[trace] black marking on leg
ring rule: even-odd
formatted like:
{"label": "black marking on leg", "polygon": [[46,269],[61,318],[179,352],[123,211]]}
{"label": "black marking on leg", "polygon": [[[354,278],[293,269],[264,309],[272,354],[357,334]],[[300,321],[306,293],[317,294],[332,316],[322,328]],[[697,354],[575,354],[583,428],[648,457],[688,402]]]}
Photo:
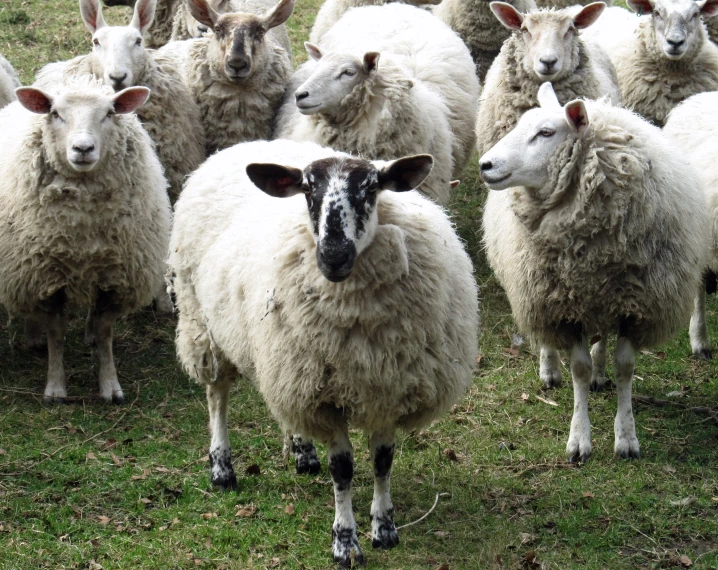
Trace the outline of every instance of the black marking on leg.
{"label": "black marking on leg", "polygon": [[329,470],[337,491],[347,491],[351,486],[353,475],[353,461],[352,454],[348,451],[344,451],[331,456],[329,462]]}
{"label": "black marking on leg", "polygon": [[113,393],[112,398],[112,404],[117,405],[122,405],[126,402],[125,401],[124,395],[120,395]]}
{"label": "black marking on leg", "polygon": [[388,476],[392,467],[395,445],[393,444],[390,446],[380,445],[375,449],[374,458],[374,474],[376,478],[384,478]]}
{"label": "black marking on leg", "polygon": [[581,453],[578,451],[569,457],[569,462],[572,464],[584,464],[588,461],[589,455],[585,453]]}
{"label": "black marking on leg", "polygon": [[224,449],[216,449],[211,451],[209,455],[211,471],[212,484],[224,491],[237,489],[237,482],[231,461],[231,451]]}
{"label": "black marking on leg", "polygon": [[372,517],[372,547],[388,549],[395,547],[399,544],[399,538],[394,521],[394,510],[392,507],[381,515],[376,517]]}
{"label": "black marking on leg", "polygon": [[705,290],[707,294],[713,294],[717,292],[718,286],[718,277],[716,273],[708,269],[704,274],[704,278]]}
{"label": "black marking on leg", "polygon": [[306,474],[315,475],[320,473],[321,467],[315,447],[312,440],[304,441],[300,436],[292,436],[291,449],[295,459],[296,470],[297,474]]}
{"label": "black marking on leg", "polygon": [[606,391],[613,384],[607,379],[602,383],[600,383],[593,379],[590,384],[590,392],[599,392]]}
{"label": "black marking on leg", "polygon": [[[359,545],[356,530],[350,527],[335,526],[332,530],[333,548],[333,561],[343,568],[351,568],[353,564],[358,565],[365,565],[365,559]],[[352,550],[355,556],[352,559]]]}
{"label": "black marking on leg", "polygon": [[625,460],[636,459],[640,459],[640,451],[634,451],[630,449],[629,449],[620,453],[620,458]]}

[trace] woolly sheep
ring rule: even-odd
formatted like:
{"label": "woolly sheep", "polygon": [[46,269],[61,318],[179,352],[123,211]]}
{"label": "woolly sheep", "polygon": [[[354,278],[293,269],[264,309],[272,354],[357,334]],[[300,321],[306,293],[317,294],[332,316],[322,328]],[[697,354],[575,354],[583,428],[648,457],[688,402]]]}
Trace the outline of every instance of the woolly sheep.
{"label": "woolly sheep", "polygon": [[470,385],[477,348],[478,309],[477,292],[470,261],[443,210],[416,192],[397,194],[416,187],[429,172],[432,157],[423,154],[387,162],[370,162],[309,143],[281,140],[240,144],[209,159],[190,179],[177,207],[168,260],[176,275],[174,286],[179,309],[177,352],[186,373],[207,386],[212,442],[210,452],[213,483],[225,488],[236,485],[227,433],[227,403],[230,381],[239,374],[254,380],[274,416],[288,429],[321,439],[328,444],[329,468],[334,483],[336,514],[333,529],[333,558],[344,567],[363,560],[351,505],[353,453],[347,430],[350,424],[369,433],[375,477],[372,517],[372,546],[390,548],[399,542],[388,488],[396,428],[420,429],[449,409]]}
{"label": "woolly sheep", "polygon": [[21,86],[17,75],[11,64],[6,59],[0,55],[0,109],[9,104],[16,99],[15,93],[15,89]]}
{"label": "woolly sheep", "polygon": [[124,399],[112,356],[112,328],[114,320],[149,303],[163,274],[169,237],[170,208],[165,189],[166,182],[149,138],[132,111],[146,101],[150,91],[144,87],[132,87],[115,94],[108,88],[82,82],[50,95],[32,87],[17,89],[18,100],[0,112],[0,212],[0,302],[11,315],[26,316],[46,330],[48,351],[48,379],[44,394],[45,401],[63,401],[67,395],[63,362],[63,346],[66,323],[65,308],[90,307],[87,325],[88,340],[96,342],[100,360],[99,374],[100,398],[120,404]]}
{"label": "woolly sheep", "polygon": [[[151,48],[158,48],[163,46],[168,43],[171,39],[173,23],[176,13],[183,7],[185,0],[157,0],[155,17],[151,25],[144,33],[146,45]],[[137,0],[103,0],[106,6],[116,6],[120,5],[132,7],[136,6]]]}
{"label": "woolly sheep", "polygon": [[609,105],[604,99],[598,102],[575,100],[562,107],[548,82],[539,91],[540,108],[527,111],[515,129],[479,160],[482,178],[492,190],[486,202],[483,221],[488,260],[507,293],[518,328],[545,347],[570,349],[574,394],[574,412],[566,451],[571,461],[586,461],[591,451],[588,399],[592,365],[587,342],[595,333],[618,332],[614,371],[618,400],[614,452],[623,458],[640,456],[631,405],[631,391],[636,351],[663,343],[687,322],[708,254],[708,218],[698,176],[660,131],[627,110]]}
{"label": "woolly sheep", "polygon": [[41,88],[51,88],[54,83],[66,81],[73,77],[91,75],[118,91],[130,86],[141,85],[151,89],[152,95],[148,102],[137,110],[137,115],[153,141],[169,182],[170,199],[173,203],[181,191],[185,178],[205,160],[204,135],[199,110],[173,59],[162,56],[159,52],[146,50],[142,43],[142,34],[153,22],[155,0],[140,0],[135,4],[133,17],[129,26],[108,26],[103,17],[99,0],[79,0],[83,19],[92,36],[94,47],[91,53],[66,62],[48,65],[39,73],[35,85]]}
{"label": "woolly sheep", "polygon": [[479,87],[467,49],[450,29],[424,11],[400,3],[352,9],[325,35],[320,47],[306,44],[312,60],[303,65],[291,80],[278,120],[275,133],[278,137],[313,141],[364,156],[379,159],[417,152],[431,152],[435,157],[434,170],[420,190],[442,204],[449,200],[450,180],[461,172],[473,153],[475,137],[471,124],[475,117]]}
{"label": "woolly sheep", "polygon": [[[691,96],[672,110],[663,130],[665,134],[674,139],[681,145],[682,156],[687,157],[700,174],[706,195],[708,210],[711,219],[712,252],[707,268],[714,273],[718,272],[718,167],[718,152],[715,145],[718,140],[718,122],[715,115],[715,110],[718,105],[718,92],[709,92]],[[693,354],[706,358],[711,358],[711,351],[706,328],[706,287],[700,285],[689,330]]]}
{"label": "woolly sheep", "polygon": [[[453,29],[462,39],[468,47],[475,64],[476,73],[482,84],[492,63],[499,53],[506,39],[510,38],[510,32],[498,22],[490,9],[488,0],[442,0],[440,4],[434,8],[434,14]],[[516,8],[519,12],[526,13],[537,8],[535,0],[511,0],[510,4]]]}
{"label": "woolly sheep", "polygon": [[[634,33],[618,44],[608,43],[606,47],[616,69],[624,106],[638,113],[658,126],[662,126],[672,108],[685,99],[694,94],[718,89],[718,47],[708,40],[705,28],[701,23],[701,17],[708,18],[718,14],[718,0],[628,0],[629,7],[636,12],[645,16],[641,18]],[[597,32],[607,36],[616,32],[601,26],[600,20]]]}
{"label": "woolly sheep", "polygon": [[326,0],[321,6],[318,12],[310,34],[309,42],[313,44],[317,44],[328,30],[349,10],[356,7],[378,5],[383,5],[392,2],[413,5],[419,7],[429,7],[429,6],[438,4],[443,0]]}
{"label": "woolly sheep", "polygon": [[598,20],[606,5],[600,2],[593,3],[581,9],[539,10],[523,15],[510,5],[502,2],[491,2],[491,8],[498,20],[514,33],[505,43],[487,76],[480,103],[476,126],[478,155],[485,153],[516,125],[523,113],[537,105],[537,92],[543,82],[551,80],[559,100],[564,103],[578,97],[593,99],[608,95],[615,104],[621,102],[615,73],[607,56],[597,45],[583,40],[580,32]]}
{"label": "woolly sheep", "polygon": [[187,0],[192,17],[215,32],[207,37],[170,43],[159,51],[174,59],[183,70],[185,80],[199,108],[206,138],[206,154],[210,154],[240,142],[271,138],[275,117],[292,70],[291,53],[283,24],[293,12],[294,0],[281,0],[273,7],[259,15],[248,11],[219,14],[204,0]]}

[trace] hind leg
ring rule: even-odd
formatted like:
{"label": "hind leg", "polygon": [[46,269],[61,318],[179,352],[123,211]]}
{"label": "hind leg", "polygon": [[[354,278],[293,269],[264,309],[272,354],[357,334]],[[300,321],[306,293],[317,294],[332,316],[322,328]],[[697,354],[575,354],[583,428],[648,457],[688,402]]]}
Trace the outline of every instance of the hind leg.
{"label": "hind leg", "polygon": [[374,474],[374,494],[370,512],[372,524],[372,547],[377,548],[383,548],[387,549],[395,547],[399,542],[399,538],[394,521],[394,509],[390,494],[390,476],[395,447],[395,439],[394,430],[372,434],[370,443]]}
{"label": "hind leg", "polygon": [[540,377],[546,387],[547,388],[560,387],[562,383],[562,376],[560,366],[561,365],[559,352],[554,348],[543,344],[540,349]]}
{"label": "hind leg", "polygon": [[62,312],[55,312],[43,316],[44,326],[47,336],[48,358],[48,370],[47,381],[44,393],[44,401],[47,403],[62,403],[67,397],[66,381],[63,361],[64,351],[64,338],[66,327],[66,318]]}
{"label": "hind leg", "polygon": [[635,422],[632,410],[632,386],[635,364],[635,350],[628,338],[622,337],[618,339],[614,361],[616,389],[618,397],[618,407],[614,425],[615,440],[614,453],[622,458],[640,458],[640,448],[635,429]]}
{"label": "hind leg", "polygon": [[210,449],[209,453],[211,473],[211,481],[213,485],[224,491],[237,489],[237,483],[236,476],[232,465],[231,448],[228,432],[228,406],[230,389],[236,374],[234,367],[223,361],[216,363],[216,374],[213,382],[207,384],[206,390],[209,414],[209,424],[211,435]]}
{"label": "hind leg", "polygon": [[39,317],[36,315],[29,315],[25,317],[24,328],[24,335],[27,349],[31,351],[44,351],[47,347],[47,342],[44,333],[44,319]]}
{"label": "hind leg", "polygon": [[694,303],[694,311],[691,317],[689,328],[689,333],[692,351],[693,354],[702,358],[709,359],[713,358],[707,333],[706,312],[706,293],[705,288],[702,284],[696,296]]}
{"label": "hind leg", "polygon": [[585,463],[590,455],[592,449],[591,444],[591,428],[588,411],[588,400],[590,388],[591,372],[591,360],[586,340],[582,340],[574,345],[571,354],[571,368],[574,392],[574,408],[567,448],[568,460],[573,463],[578,462]]}
{"label": "hind leg", "polygon": [[313,440],[310,438],[306,438],[299,434],[292,434],[290,437],[290,450],[295,460],[296,474],[307,474],[314,475],[319,474],[321,467]]}
{"label": "hind leg", "polygon": [[591,391],[601,391],[605,389],[606,385],[606,370],[607,346],[606,335],[602,333],[600,340],[591,347],[591,354],[592,368],[591,383],[590,387]]}

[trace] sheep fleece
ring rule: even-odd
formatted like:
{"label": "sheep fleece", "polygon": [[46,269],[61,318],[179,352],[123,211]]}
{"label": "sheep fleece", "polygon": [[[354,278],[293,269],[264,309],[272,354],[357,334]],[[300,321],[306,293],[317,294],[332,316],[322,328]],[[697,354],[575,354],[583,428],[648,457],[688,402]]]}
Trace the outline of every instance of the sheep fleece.
{"label": "sheep fleece", "polygon": [[0,109],[4,107],[16,99],[15,93],[14,92],[16,88],[20,87],[20,83],[17,74],[11,65],[4,57],[0,56]]}

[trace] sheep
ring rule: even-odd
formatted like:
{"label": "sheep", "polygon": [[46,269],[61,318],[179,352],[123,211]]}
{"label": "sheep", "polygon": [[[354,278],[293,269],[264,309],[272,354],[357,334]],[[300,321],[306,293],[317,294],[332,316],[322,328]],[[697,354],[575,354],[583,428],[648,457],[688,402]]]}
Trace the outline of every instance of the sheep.
{"label": "sheep", "polygon": [[352,8],[363,6],[382,5],[389,3],[393,1],[399,3],[413,5],[421,8],[439,4],[443,0],[326,0],[321,6],[314,22],[310,35],[309,42],[317,45],[324,35],[346,12]]}
{"label": "sheep", "polygon": [[213,34],[207,37],[170,43],[159,51],[176,60],[183,70],[185,80],[199,108],[206,137],[206,155],[211,154],[240,142],[270,138],[276,114],[292,71],[291,52],[283,23],[290,17],[294,6],[294,0],[280,0],[276,5],[260,15],[249,12],[218,13],[204,0],[188,0],[188,9],[197,21],[213,30]]}
{"label": "sheep", "polygon": [[477,136],[477,149],[479,156],[485,153],[516,125],[523,113],[537,105],[537,92],[543,81],[552,81],[559,100],[563,103],[578,97],[593,99],[607,95],[617,104],[621,101],[615,73],[608,58],[598,45],[584,41],[579,32],[598,20],[606,5],[601,2],[592,3],[582,9],[542,10],[523,15],[510,5],[502,2],[492,2],[490,6],[499,21],[515,32],[505,43],[487,75],[481,99],[476,126]]}
{"label": "sheep", "polygon": [[11,103],[12,101],[16,100],[15,91],[16,88],[20,87],[20,82],[16,72],[10,63],[0,54],[0,109]]}
{"label": "sheep", "polygon": [[[482,84],[492,63],[499,53],[506,39],[510,38],[510,32],[498,22],[489,7],[489,2],[482,0],[442,0],[440,4],[434,8],[434,14],[456,32],[468,46],[475,65],[475,71]],[[519,12],[526,13],[537,8],[535,0],[511,0],[510,4],[516,8]]]}
{"label": "sheep", "polygon": [[284,428],[326,441],[337,506],[332,536],[334,560],[346,567],[363,560],[351,505],[353,453],[348,436],[349,423],[369,433],[375,477],[372,511],[372,546],[390,548],[398,543],[389,488],[395,429],[417,430],[448,410],[471,384],[477,347],[478,311],[477,291],[471,263],[444,210],[416,192],[399,193],[416,188],[427,175],[433,161],[427,154],[374,163],[307,142],[277,140],[241,144],[213,156],[190,178],[177,206],[168,262],[175,273],[174,288],[178,304],[177,353],[186,372],[206,387],[210,414],[212,482],[221,488],[236,486],[227,433],[227,408],[230,383],[239,373],[255,382],[270,410]]}
{"label": "sheep", "polygon": [[[156,13],[152,25],[145,30],[144,35],[146,45],[151,48],[158,48],[163,46],[171,40],[174,19],[178,11],[183,7],[185,0],[157,0]],[[120,5],[134,7],[138,0],[103,0],[107,7]]]}
{"label": "sheep", "polygon": [[349,152],[377,159],[418,152],[431,152],[435,158],[434,170],[420,190],[444,205],[449,199],[451,180],[465,167],[473,152],[475,135],[471,126],[475,118],[479,87],[468,50],[450,29],[424,11],[400,3],[351,9],[324,37],[321,47],[305,44],[312,60],[303,65],[291,80],[277,121],[276,136],[296,140],[310,140]]}
{"label": "sheep", "polygon": [[114,320],[149,304],[163,275],[170,230],[170,208],[162,169],[149,138],[134,115],[129,114],[146,101],[150,91],[144,87],[131,87],[114,94],[109,88],[78,80],[52,95],[30,86],[17,89],[18,100],[0,112],[0,212],[0,302],[11,315],[26,316],[46,330],[48,353],[48,378],[44,393],[45,402],[63,401],[67,395],[63,361],[63,347],[66,322],[65,309],[90,306],[87,327],[88,339],[96,344],[100,360],[99,379],[101,399],[120,404],[125,396],[118,381],[112,353],[112,329]]}
{"label": "sheep", "polygon": [[641,455],[631,408],[631,391],[636,351],[663,343],[688,321],[709,250],[708,219],[698,175],[660,130],[630,112],[602,101],[573,100],[562,108],[549,82],[539,89],[540,108],[529,110],[510,133],[479,159],[481,177],[490,188],[483,219],[487,259],[507,293],[518,328],[544,347],[570,349],[574,394],[574,411],[567,447],[569,460],[585,462],[591,451],[588,393],[593,370],[587,342],[595,333],[618,332],[615,356],[615,381],[618,394],[614,453],[625,459]]}
{"label": "sheep", "polygon": [[155,0],[140,0],[135,4],[133,17],[129,26],[107,26],[103,17],[99,0],[80,0],[81,17],[92,34],[94,47],[92,52],[69,61],[49,65],[41,70],[35,82],[37,87],[50,89],[53,83],[62,82],[72,77],[90,75],[101,80],[116,91],[132,86],[142,85],[152,89],[152,96],[148,102],[137,110],[137,114],[153,141],[169,182],[170,199],[173,203],[181,191],[185,178],[205,160],[204,134],[199,110],[173,59],[162,56],[159,52],[146,50],[143,46],[142,34],[153,22]]}
{"label": "sheep", "polygon": [[[629,7],[636,12],[645,16],[641,18],[634,33],[615,45],[606,46],[617,73],[623,105],[639,114],[656,125],[663,126],[671,109],[683,100],[695,94],[718,89],[718,47],[708,40],[701,18],[710,18],[718,13],[718,0],[628,0]],[[614,32],[599,25],[597,33],[605,29],[605,35]]]}
{"label": "sheep", "polygon": [[[716,167],[718,156],[715,145],[718,138],[718,123],[715,117],[714,111],[718,102],[718,92],[709,92],[691,96],[672,110],[663,130],[665,134],[681,144],[682,156],[687,157],[700,174],[706,194],[708,209],[711,220],[712,252],[707,267],[713,280],[718,269],[718,171]],[[703,358],[711,359],[711,351],[706,328],[706,286],[700,285],[689,327],[690,339],[693,354]],[[715,281],[707,284],[715,292]]]}

